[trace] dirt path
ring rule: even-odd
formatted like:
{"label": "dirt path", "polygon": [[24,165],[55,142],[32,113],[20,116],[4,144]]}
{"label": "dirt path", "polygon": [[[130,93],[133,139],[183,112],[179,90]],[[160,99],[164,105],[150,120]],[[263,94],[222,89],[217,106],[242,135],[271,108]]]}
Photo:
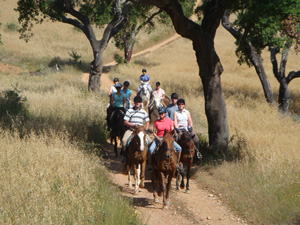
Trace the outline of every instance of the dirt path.
{"label": "dirt path", "polygon": [[[133,195],[133,190],[128,187],[128,177],[122,173],[123,169],[123,164],[121,164],[122,155],[116,158],[114,156],[113,147],[111,144],[107,144],[104,149],[107,156],[105,163],[110,172],[113,182],[118,185],[123,195],[133,200],[134,208],[144,224],[150,225],[163,224],[181,225],[194,224],[227,225],[233,225],[246,224],[227,209],[225,205],[221,202],[215,194],[199,188],[195,180],[191,179],[190,184],[191,194],[186,194],[183,190],[175,191],[175,181],[173,178],[172,189],[170,196],[171,207],[167,210],[162,210],[162,200],[160,197],[160,203],[154,204],[152,189],[149,172],[146,172],[145,188],[137,195]],[[164,46],[168,43],[175,40],[180,37],[178,35],[174,35],[173,37],[160,44],[133,55],[133,57],[155,51],[157,49]],[[109,78],[108,73],[103,73],[101,77],[101,89],[108,92],[110,87],[113,83]],[[81,78],[83,82],[87,83],[89,74],[83,74]],[[116,64],[114,61],[104,66],[112,66]]]}

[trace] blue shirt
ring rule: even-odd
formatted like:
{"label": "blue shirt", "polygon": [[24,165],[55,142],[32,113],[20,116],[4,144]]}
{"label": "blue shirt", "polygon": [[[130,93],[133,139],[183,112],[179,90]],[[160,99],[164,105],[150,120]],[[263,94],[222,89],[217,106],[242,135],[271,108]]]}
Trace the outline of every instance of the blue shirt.
{"label": "blue shirt", "polygon": [[129,89],[127,89],[126,94],[124,91],[124,89],[122,89],[121,92],[125,94],[125,96],[127,101],[128,100],[129,102],[130,98],[129,100],[131,93],[132,95],[132,91]]}
{"label": "blue shirt", "polygon": [[170,104],[167,106],[167,110],[166,114],[167,118],[169,118],[174,121],[174,115],[175,111],[179,110],[178,109],[177,103],[176,105]]}
{"label": "blue shirt", "polygon": [[140,77],[140,81],[147,82],[150,80],[150,76],[147,74],[144,75],[143,73]]}
{"label": "blue shirt", "polygon": [[114,98],[114,103],[117,108],[121,108],[124,107],[124,104],[123,100],[125,96],[124,92],[123,94],[122,92],[120,96],[117,95],[117,93],[113,93],[112,95]]}

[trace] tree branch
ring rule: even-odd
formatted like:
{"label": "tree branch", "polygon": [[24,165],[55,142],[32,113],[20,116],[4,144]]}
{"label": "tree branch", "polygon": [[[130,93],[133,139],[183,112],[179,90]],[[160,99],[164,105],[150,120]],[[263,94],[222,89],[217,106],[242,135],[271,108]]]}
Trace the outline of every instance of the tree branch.
{"label": "tree branch", "polygon": [[294,71],[289,72],[289,73],[286,79],[288,84],[290,83],[290,81],[294,79],[295,78],[296,78],[300,77],[300,70],[296,72]]}
{"label": "tree branch", "polygon": [[158,11],[154,13],[145,21],[141,24],[140,24],[136,30],[135,35],[137,35],[141,29],[149,23],[150,23],[153,18],[157,15],[161,13],[161,12],[164,10],[160,9]]}

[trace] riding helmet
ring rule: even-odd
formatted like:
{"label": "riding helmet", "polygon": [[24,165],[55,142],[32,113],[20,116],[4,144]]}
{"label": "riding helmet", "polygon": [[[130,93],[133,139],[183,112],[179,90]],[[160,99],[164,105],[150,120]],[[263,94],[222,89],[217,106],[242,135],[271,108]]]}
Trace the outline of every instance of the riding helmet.
{"label": "riding helmet", "polygon": [[185,100],[184,99],[180,99],[177,101],[177,105],[181,103],[183,103],[185,106]]}
{"label": "riding helmet", "polygon": [[125,81],[123,84],[123,85],[128,87],[130,85],[129,81]]}
{"label": "riding helmet", "polygon": [[148,71],[144,68],[143,67],[142,72],[146,72]]}
{"label": "riding helmet", "polygon": [[115,82],[119,82],[119,79],[118,78],[114,78],[113,80],[114,84]]}
{"label": "riding helmet", "polygon": [[179,98],[177,93],[172,93],[171,98],[172,99],[178,99]]}
{"label": "riding helmet", "polygon": [[163,106],[158,108],[158,112],[159,114],[166,113],[166,108]]}
{"label": "riding helmet", "polygon": [[135,103],[141,103],[142,101],[142,97],[138,95],[138,96],[135,97],[134,100]]}
{"label": "riding helmet", "polygon": [[115,88],[121,88],[123,86],[119,83],[118,82],[115,86]]}

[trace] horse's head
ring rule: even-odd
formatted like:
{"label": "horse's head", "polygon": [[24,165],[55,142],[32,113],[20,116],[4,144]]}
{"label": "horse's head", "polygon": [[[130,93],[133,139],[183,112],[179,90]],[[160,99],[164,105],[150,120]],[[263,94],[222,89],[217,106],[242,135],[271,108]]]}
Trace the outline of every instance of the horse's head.
{"label": "horse's head", "polygon": [[133,144],[135,148],[135,149],[139,149],[139,151],[144,151],[146,147],[146,134],[145,130],[143,126],[136,126],[135,129],[132,134],[133,136],[132,140],[131,141]]}
{"label": "horse's head", "polygon": [[147,95],[148,91],[149,93],[148,89],[148,85],[145,81],[143,84],[142,82],[142,91],[143,95]]}
{"label": "horse's head", "polygon": [[188,159],[192,159],[194,157],[195,153],[195,145],[193,140],[194,136],[192,136],[189,132],[184,129],[183,129],[180,134],[179,140],[178,143],[182,148],[184,153],[185,152],[187,155],[187,157]]}
{"label": "horse's head", "polygon": [[167,152],[170,151],[172,153],[174,149],[174,143],[173,145],[174,140],[173,133],[174,135],[174,130],[169,132],[168,132],[165,130],[163,138],[161,141],[161,145],[160,149],[164,150],[163,151],[163,152]]}
{"label": "horse's head", "polygon": [[153,100],[153,102],[156,108],[158,109],[161,105],[161,98],[159,97],[155,97]]}

